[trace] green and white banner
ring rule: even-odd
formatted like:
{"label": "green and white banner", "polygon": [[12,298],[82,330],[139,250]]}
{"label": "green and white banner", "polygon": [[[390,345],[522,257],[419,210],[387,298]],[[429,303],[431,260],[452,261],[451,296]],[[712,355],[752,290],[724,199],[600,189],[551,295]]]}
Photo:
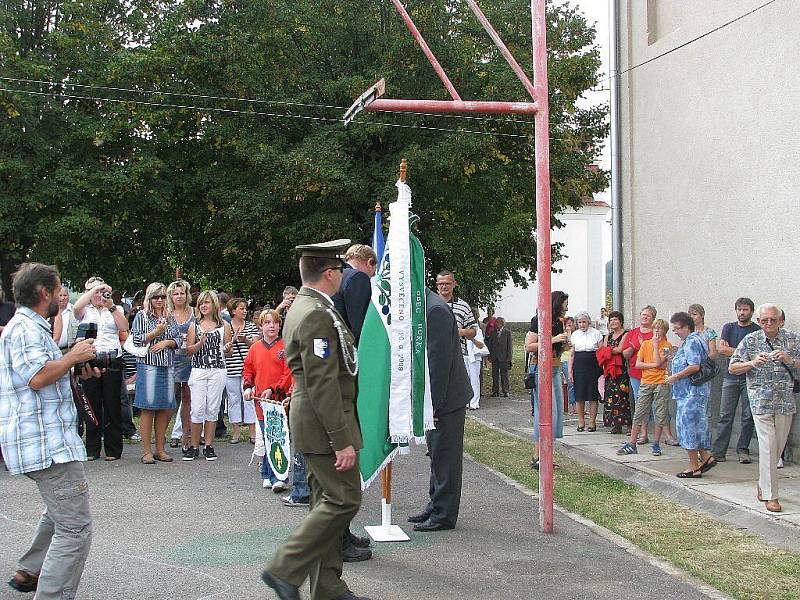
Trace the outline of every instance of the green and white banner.
{"label": "green and white banner", "polygon": [[407,185],[398,181],[398,200],[389,206],[391,218],[387,244],[376,275],[373,279],[372,300],[366,314],[359,345],[359,393],[357,404],[364,445],[359,458],[364,489],[374,480],[386,464],[411,441],[423,442],[425,431],[433,428],[433,411],[430,397],[426,345],[424,266],[424,252],[419,242],[409,231],[410,213],[411,193]]}
{"label": "green and white banner", "polygon": [[289,476],[289,469],[291,458],[290,442],[288,424],[288,416],[284,407],[276,403],[259,401],[264,415],[264,444],[267,458],[272,469],[278,479],[285,482]]}

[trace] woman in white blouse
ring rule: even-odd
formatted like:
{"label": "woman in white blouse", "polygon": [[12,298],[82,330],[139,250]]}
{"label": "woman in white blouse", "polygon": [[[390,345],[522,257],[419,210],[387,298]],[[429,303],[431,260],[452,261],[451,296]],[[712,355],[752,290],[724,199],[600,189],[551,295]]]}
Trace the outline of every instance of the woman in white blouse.
{"label": "woman in white blouse", "polygon": [[[591,318],[587,312],[580,312],[574,317],[579,328],[571,334],[572,353],[569,362],[569,376],[574,386],[574,392],[578,415],[578,433],[587,430],[591,432],[596,431],[596,420],[600,398],[598,386],[598,381],[602,373],[597,361],[595,353],[603,344],[603,336],[600,331],[591,326]],[[589,419],[590,425],[586,428],[585,417],[585,403],[589,401]]]}

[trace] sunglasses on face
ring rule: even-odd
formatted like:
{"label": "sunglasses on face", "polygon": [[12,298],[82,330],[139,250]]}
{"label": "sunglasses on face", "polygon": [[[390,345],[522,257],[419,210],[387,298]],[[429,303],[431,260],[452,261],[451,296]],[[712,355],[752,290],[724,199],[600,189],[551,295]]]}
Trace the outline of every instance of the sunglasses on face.
{"label": "sunglasses on face", "polygon": [[156,300],[162,300],[166,299],[166,295],[160,294],[162,295],[153,295],[151,298],[151,299]]}

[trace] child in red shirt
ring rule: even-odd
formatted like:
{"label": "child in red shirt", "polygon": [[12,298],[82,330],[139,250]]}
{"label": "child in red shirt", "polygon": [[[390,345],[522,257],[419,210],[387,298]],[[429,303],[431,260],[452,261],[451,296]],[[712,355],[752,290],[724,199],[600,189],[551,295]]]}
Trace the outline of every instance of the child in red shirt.
{"label": "child in red shirt", "polygon": [[[288,406],[288,393],[293,383],[292,374],[285,360],[283,340],[279,336],[281,319],[276,310],[265,310],[259,315],[258,323],[261,328],[263,338],[251,346],[244,363],[243,374],[244,400],[255,400],[255,409],[262,442],[264,438],[264,416],[259,400],[268,400],[274,402],[281,402]],[[287,484],[279,480],[270,466],[265,452],[261,467],[262,484],[264,488],[279,493],[288,489]]]}

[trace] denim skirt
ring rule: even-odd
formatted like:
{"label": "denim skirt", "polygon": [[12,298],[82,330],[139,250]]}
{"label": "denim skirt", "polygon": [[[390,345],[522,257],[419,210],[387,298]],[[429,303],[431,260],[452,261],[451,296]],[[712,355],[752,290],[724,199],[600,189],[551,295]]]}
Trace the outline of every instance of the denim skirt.
{"label": "denim skirt", "polygon": [[138,362],[135,389],[134,407],[146,410],[163,410],[176,408],[174,389],[174,367],[153,366]]}

